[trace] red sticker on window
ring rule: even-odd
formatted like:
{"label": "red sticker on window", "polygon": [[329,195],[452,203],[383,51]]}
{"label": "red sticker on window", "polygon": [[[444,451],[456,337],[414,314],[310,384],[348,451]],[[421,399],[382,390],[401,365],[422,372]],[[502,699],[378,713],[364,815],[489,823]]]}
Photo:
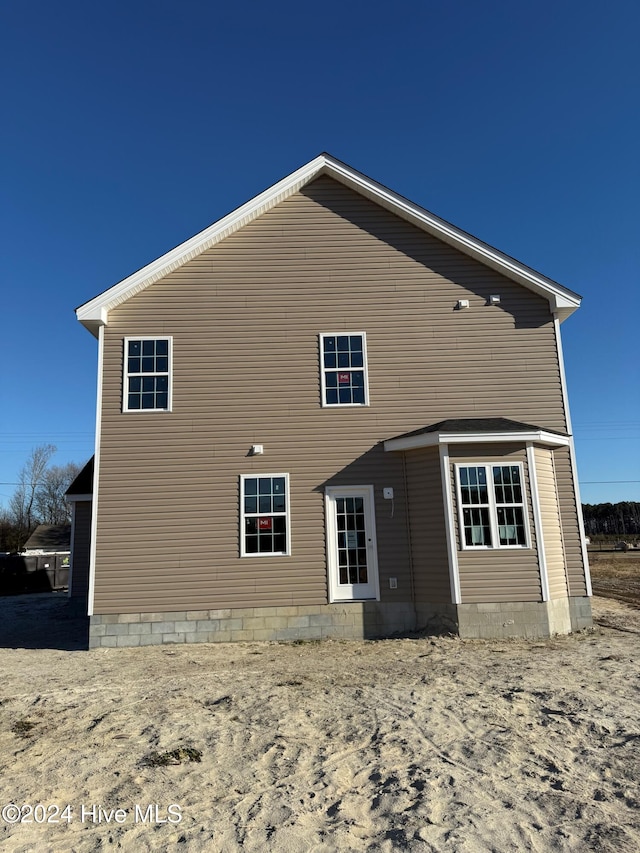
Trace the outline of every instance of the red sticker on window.
{"label": "red sticker on window", "polygon": [[351,374],[349,373],[338,373],[338,383],[341,384],[349,384],[351,380]]}
{"label": "red sticker on window", "polygon": [[264,517],[262,518],[258,518],[258,530],[272,530],[272,517]]}

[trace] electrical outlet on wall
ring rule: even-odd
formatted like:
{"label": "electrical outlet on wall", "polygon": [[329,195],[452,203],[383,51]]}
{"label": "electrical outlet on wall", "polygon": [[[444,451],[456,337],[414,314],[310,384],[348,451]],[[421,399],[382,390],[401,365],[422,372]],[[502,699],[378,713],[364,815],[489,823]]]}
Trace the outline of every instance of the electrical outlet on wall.
{"label": "electrical outlet on wall", "polygon": [[389,588],[392,589],[397,589],[397,578],[393,577],[392,577],[390,578],[389,579]]}

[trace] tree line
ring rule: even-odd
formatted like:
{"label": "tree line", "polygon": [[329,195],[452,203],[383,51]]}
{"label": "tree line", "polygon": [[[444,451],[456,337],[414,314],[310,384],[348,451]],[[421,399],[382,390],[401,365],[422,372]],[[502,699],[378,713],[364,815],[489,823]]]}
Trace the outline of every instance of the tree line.
{"label": "tree line", "polygon": [[586,504],[582,505],[586,536],[604,535],[613,535],[632,538],[640,537],[640,502],[628,501],[616,503]]}
{"label": "tree line", "polygon": [[49,464],[57,448],[51,443],[34,448],[19,474],[15,490],[8,503],[7,508],[0,508],[0,552],[17,552],[21,550],[32,533],[39,524],[47,524],[58,525],[70,523],[71,517],[71,507],[64,494],[83,466],[73,462],[62,465]]}

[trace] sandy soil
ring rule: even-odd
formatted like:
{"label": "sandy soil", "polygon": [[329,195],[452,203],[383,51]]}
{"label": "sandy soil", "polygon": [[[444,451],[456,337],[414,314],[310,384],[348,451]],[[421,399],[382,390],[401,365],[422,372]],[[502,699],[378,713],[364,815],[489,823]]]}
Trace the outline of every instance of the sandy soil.
{"label": "sandy soil", "polygon": [[640,612],[618,602],[594,599],[595,630],[548,641],[463,641],[452,638],[425,638],[362,642],[208,645],[77,651],[84,621],[71,618],[64,596],[43,595],[0,600],[0,769],[1,807],[9,803],[58,807],[21,813],[30,823],[10,823],[16,811],[4,809],[0,823],[0,846],[3,851],[293,851],[576,851],[637,851],[640,847],[640,721],[638,716]]}

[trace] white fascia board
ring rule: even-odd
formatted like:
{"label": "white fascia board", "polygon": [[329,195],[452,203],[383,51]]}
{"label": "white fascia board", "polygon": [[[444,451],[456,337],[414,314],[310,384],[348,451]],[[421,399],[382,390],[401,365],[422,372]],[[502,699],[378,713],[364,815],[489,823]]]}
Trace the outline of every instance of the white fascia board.
{"label": "white fascia board", "polygon": [[420,435],[396,438],[384,441],[384,451],[408,450],[431,446],[435,446],[441,443],[439,433],[425,433]]}
{"label": "white fascia board", "polygon": [[568,446],[571,438],[541,430],[539,431],[476,433],[445,433],[437,432],[386,440],[384,444],[385,451],[393,451],[414,449],[442,444],[501,443],[505,442],[516,443],[534,442],[548,446]]}
{"label": "white fascia board", "polygon": [[199,255],[282,201],[321,174],[326,174],[448,244],[544,297],[549,301],[552,310],[563,319],[579,307],[581,300],[580,296],[495,249],[328,155],[322,154],[199,233],[75,310],[77,317],[96,336],[98,326],[107,324],[109,310]]}
{"label": "white fascia board", "polygon": [[68,503],[81,502],[90,502],[92,499],[92,494],[76,494],[72,495],[68,495],[64,498]]}
{"label": "white fascia board", "polygon": [[514,259],[463,231],[358,172],[331,158],[327,158],[327,173],[394,213],[401,216],[441,240],[544,297],[548,300],[552,311],[558,312],[563,320],[579,307],[581,302],[580,296]]}
{"label": "white fascia board", "polygon": [[534,431],[491,433],[441,434],[441,441],[448,443],[485,443],[508,442],[525,442],[529,441],[551,446],[562,446],[569,445],[570,441],[569,437],[554,434],[543,430]]}
{"label": "white fascia board", "polygon": [[[87,306],[82,306],[76,310],[76,318],[92,333],[95,338],[99,338],[99,329],[107,325],[108,317],[108,310],[102,306],[86,314],[81,316],[81,310]],[[88,306],[90,303],[86,303]]]}
{"label": "white fascia board", "polygon": [[88,328],[107,324],[109,310],[196,257],[297,191],[320,173],[328,159],[321,155],[199,233],[75,310],[78,320]]}

